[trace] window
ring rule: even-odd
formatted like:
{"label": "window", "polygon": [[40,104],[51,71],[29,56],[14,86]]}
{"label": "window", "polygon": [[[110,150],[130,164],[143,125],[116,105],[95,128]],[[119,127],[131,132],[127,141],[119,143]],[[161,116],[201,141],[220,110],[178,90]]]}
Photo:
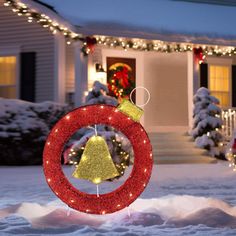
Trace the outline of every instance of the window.
{"label": "window", "polygon": [[0,97],[9,98],[15,98],[17,97],[16,84],[16,57],[14,56],[3,56],[5,57],[0,57]]}
{"label": "window", "polygon": [[221,108],[222,107],[229,107],[230,105],[230,67],[228,66],[222,66],[214,65],[210,65],[209,82],[209,88],[211,92],[211,94],[219,99]]}

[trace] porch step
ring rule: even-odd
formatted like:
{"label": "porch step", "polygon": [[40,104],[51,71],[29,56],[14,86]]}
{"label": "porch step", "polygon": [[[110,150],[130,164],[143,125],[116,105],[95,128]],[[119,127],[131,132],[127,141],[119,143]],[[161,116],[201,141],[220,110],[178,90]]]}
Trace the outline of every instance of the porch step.
{"label": "porch step", "polygon": [[191,137],[186,134],[175,132],[161,133],[157,132],[157,133],[148,133],[153,148],[154,164],[178,164],[201,163],[216,163],[217,161],[216,159],[208,155],[206,151],[202,149],[196,148],[193,141]]}

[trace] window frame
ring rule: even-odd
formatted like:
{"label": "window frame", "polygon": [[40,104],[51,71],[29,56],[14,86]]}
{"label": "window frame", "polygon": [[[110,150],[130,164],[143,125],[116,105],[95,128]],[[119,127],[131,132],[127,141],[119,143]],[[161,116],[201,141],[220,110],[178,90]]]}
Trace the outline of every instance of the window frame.
{"label": "window frame", "polygon": [[229,58],[223,58],[211,57],[207,59],[208,73],[207,80],[208,78],[208,87],[210,91],[210,66],[221,66],[228,67],[229,69],[229,106],[227,107],[222,107],[222,109],[227,109],[232,108],[232,69],[233,59]]}
{"label": "window frame", "polygon": [[[18,46],[2,46],[1,44],[0,49],[0,57],[8,57],[12,56],[16,57],[16,80],[15,84],[16,90],[16,95],[15,99],[20,99],[20,47]],[[8,85],[0,85],[0,87],[12,87],[14,86]]]}

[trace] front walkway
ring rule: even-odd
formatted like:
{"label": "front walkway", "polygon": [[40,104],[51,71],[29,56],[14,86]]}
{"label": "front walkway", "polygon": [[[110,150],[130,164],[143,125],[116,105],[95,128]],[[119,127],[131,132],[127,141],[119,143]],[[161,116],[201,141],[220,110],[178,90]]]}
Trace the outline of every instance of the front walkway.
{"label": "front walkway", "polygon": [[153,149],[154,159],[154,164],[173,164],[196,163],[215,163],[218,161],[214,158],[209,156],[205,150],[201,149],[195,147],[194,143],[191,139],[191,137],[186,134],[182,133],[173,132],[165,133],[157,132],[159,133],[149,133],[149,137],[151,141]]}

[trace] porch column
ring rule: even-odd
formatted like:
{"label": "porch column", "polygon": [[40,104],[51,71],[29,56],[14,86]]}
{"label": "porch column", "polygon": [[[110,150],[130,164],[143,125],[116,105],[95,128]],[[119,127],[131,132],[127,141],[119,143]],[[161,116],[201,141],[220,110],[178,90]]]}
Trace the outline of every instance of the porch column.
{"label": "porch column", "polygon": [[54,40],[55,38],[55,43],[54,66],[54,95],[53,97],[55,102],[64,103],[65,103],[65,95],[66,91],[65,87],[66,81],[65,83],[66,78],[65,73],[65,62],[66,64],[65,57],[65,46],[66,48],[65,38],[63,35],[59,34],[56,34]]}
{"label": "porch column", "polygon": [[75,43],[75,106],[77,107],[82,105],[84,101],[84,92],[88,90],[88,56],[84,56],[81,50],[82,45],[81,42],[77,42],[79,43]]}
{"label": "porch column", "polygon": [[189,129],[193,128],[192,127],[193,121],[193,97],[196,92],[200,86],[199,69],[200,68],[198,63],[195,63],[194,55],[193,52],[187,52],[188,58],[187,62],[188,64],[188,104],[188,119]]}

